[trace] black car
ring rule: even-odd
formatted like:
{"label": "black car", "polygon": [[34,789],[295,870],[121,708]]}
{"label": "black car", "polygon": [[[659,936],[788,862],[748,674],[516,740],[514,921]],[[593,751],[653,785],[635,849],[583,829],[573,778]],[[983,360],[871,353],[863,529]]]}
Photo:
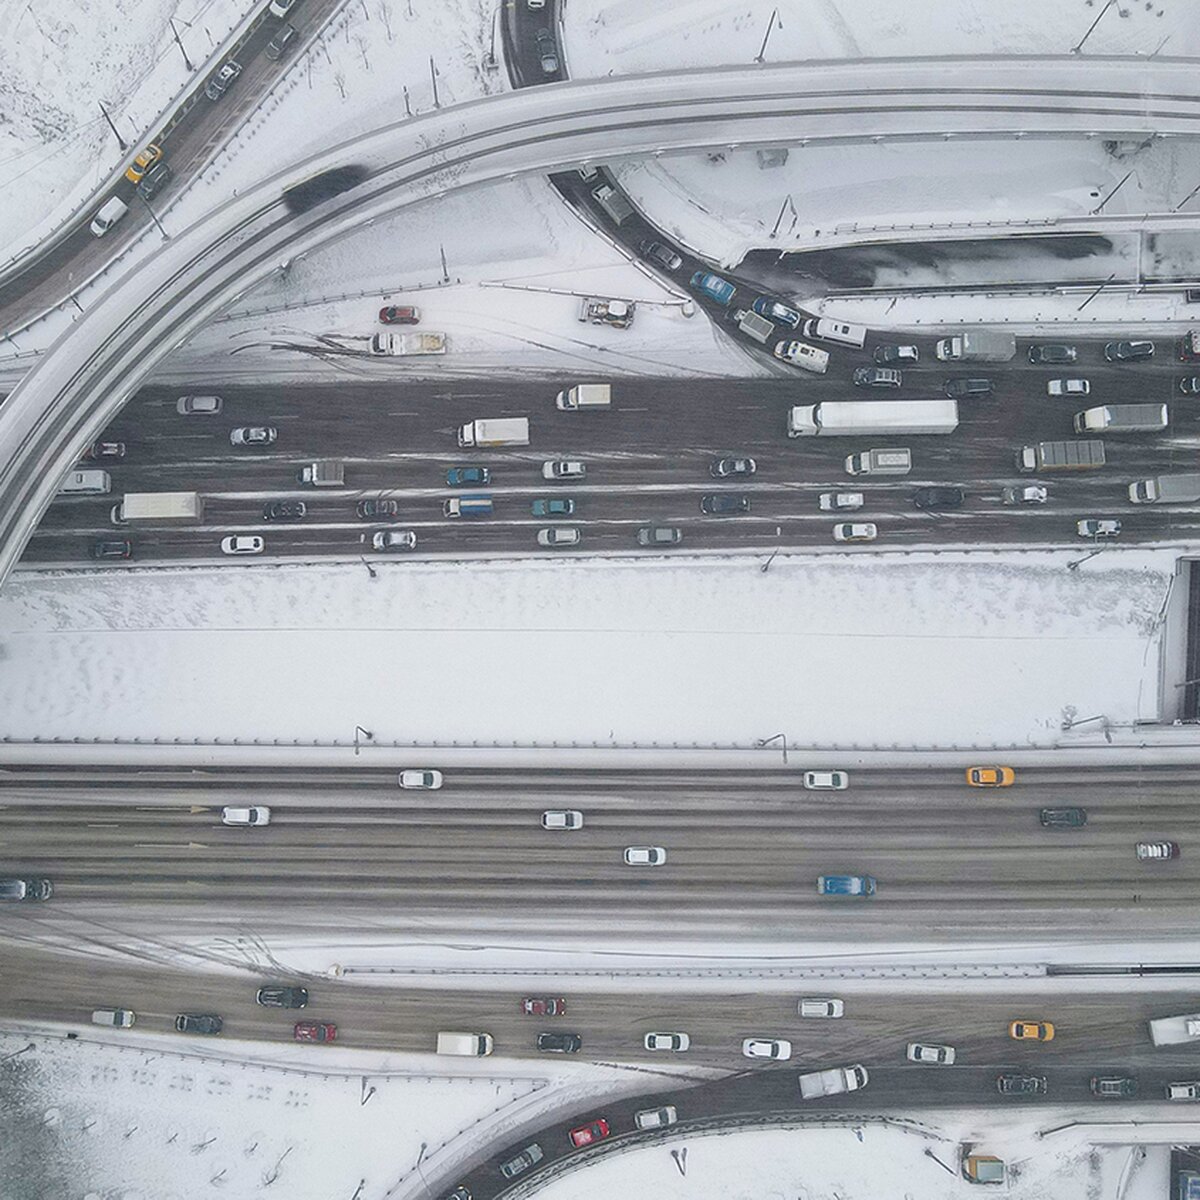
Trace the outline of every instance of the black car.
{"label": "black car", "polygon": [[1093,1095],[1099,1098],[1111,1098],[1122,1099],[1136,1097],[1138,1090],[1137,1078],[1121,1076],[1093,1076],[1090,1080],[1090,1089]]}
{"label": "black car", "polygon": [[223,1027],[223,1020],[220,1016],[213,1014],[181,1014],[175,1018],[175,1030],[184,1033],[193,1033],[211,1035],[219,1034]]}
{"label": "black car", "polygon": [[950,399],[965,399],[973,397],[984,397],[991,396],[994,392],[994,385],[990,379],[982,378],[960,378],[946,381],[943,388],[944,394]]}
{"label": "black car", "polygon": [[1146,360],[1152,358],[1154,354],[1154,342],[1146,340],[1139,341],[1121,341],[1107,343],[1104,348],[1104,356],[1107,361],[1114,362],[1128,362]]}
{"label": "black car", "polygon": [[101,540],[92,543],[89,551],[91,558],[96,560],[115,559],[125,560],[132,557],[132,543],[128,540]]}
{"label": "black car", "polygon": [[965,494],[962,488],[940,486],[930,486],[917,489],[912,496],[913,504],[919,509],[956,509],[962,507],[965,499]]}
{"label": "black car", "polygon": [[540,61],[542,72],[548,76],[559,72],[559,62],[554,38],[548,29],[542,29],[536,32],[537,49]]}
{"label": "black car", "polygon": [[859,367],[854,370],[852,380],[853,384],[858,387],[885,388],[897,388],[902,386],[903,380],[902,372],[896,368],[886,367]]}
{"label": "black car", "polygon": [[1029,351],[1029,363],[1034,364],[1058,365],[1074,363],[1077,358],[1077,350],[1075,346],[1064,344],[1039,344],[1031,347]]}
{"label": "black car", "polygon": [[919,348],[911,344],[897,345],[887,344],[876,347],[873,354],[874,362],[885,367],[900,364],[913,364],[919,361]]}
{"label": "black car", "polygon": [[579,1052],[582,1046],[582,1037],[577,1033],[552,1033],[544,1032],[537,1035],[536,1044],[538,1051],[571,1054]]}
{"label": "black car", "polygon": [[660,242],[651,240],[645,240],[639,243],[639,252],[646,258],[670,271],[674,271],[680,268],[682,264],[682,257],[668,246]]}
{"label": "black car", "polygon": [[294,1009],[306,1008],[308,1001],[308,993],[306,988],[296,986],[274,985],[264,985],[257,990],[256,1001],[259,1006]]}
{"label": "black car", "polygon": [[725,456],[710,463],[710,475],[716,478],[723,478],[738,475],[750,476],[754,474],[757,468],[756,461],[750,457]]}
{"label": "black car", "polygon": [[265,54],[268,59],[276,61],[282,58],[298,35],[297,29],[292,24],[285,24],[279,28],[274,36],[265,49]]}
{"label": "black car", "polygon": [[1039,811],[1039,821],[1042,826],[1048,828],[1078,828],[1086,825],[1087,819],[1086,810],[1080,807],[1062,807],[1060,808],[1044,808]]}
{"label": "black car", "polygon": [[1041,1077],[1015,1074],[1000,1074],[996,1080],[998,1092],[1003,1095],[1044,1095],[1047,1091],[1047,1081],[1045,1077]]}
{"label": "black car", "polygon": [[173,177],[173,173],[170,167],[165,163],[159,162],[148,171],[139,184],[137,188],[138,195],[147,200],[151,199],[166,187]]}
{"label": "black car", "polygon": [[358,517],[364,519],[372,519],[398,516],[399,504],[395,499],[365,499],[358,502],[356,510]]}
{"label": "black car", "polygon": [[274,521],[295,521],[302,520],[306,515],[307,510],[305,502],[290,500],[271,501],[263,507],[263,516],[265,520]]}
{"label": "black car", "polygon": [[84,453],[82,457],[88,460],[94,460],[111,458],[122,459],[126,453],[126,443],[118,441],[96,441]]}
{"label": "black car", "polygon": [[728,493],[704,495],[700,503],[700,511],[706,515],[726,515],[750,512],[750,499],[742,494]]}

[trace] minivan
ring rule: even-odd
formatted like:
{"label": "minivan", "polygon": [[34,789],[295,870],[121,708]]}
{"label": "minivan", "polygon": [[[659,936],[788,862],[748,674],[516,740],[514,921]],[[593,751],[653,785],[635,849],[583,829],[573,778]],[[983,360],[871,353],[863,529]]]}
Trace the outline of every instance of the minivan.
{"label": "minivan", "polygon": [[99,469],[80,469],[70,473],[59,489],[59,494],[108,494],[111,489],[111,477],[107,471]]}

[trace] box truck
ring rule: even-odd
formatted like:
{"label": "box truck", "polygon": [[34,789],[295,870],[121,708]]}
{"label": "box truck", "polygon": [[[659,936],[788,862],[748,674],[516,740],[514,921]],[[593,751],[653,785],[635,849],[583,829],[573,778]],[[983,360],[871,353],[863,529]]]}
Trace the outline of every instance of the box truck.
{"label": "box truck", "polygon": [[559,392],[556,398],[556,406],[559,410],[572,411],[583,409],[604,408],[611,408],[611,385],[606,384],[580,384]]}
{"label": "box truck", "polygon": [[1136,504],[1159,503],[1192,503],[1200,501],[1200,473],[1178,473],[1180,474],[1163,475],[1135,482],[1129,485],[1128,493],[1130,501]]}
{"label": "box truck", "polygon": [[1154,403],[1135,403],[1097,406],[1075,413],[1074,428],[1076,433],[1096,433],[1105,431],[1120,432],[1155,432],[1167,429],[1169,418],[1167,405]]}
{"label": "box truck", "polygon": [[493,1050],[493,1037],[486,1033],[456,1032],[438,1032],[436,1050],[437,1054],[474,1057],[490,1055]]}
{"label": "box truck", "polygon": [[342,486],[344,482],[344,463],[340,460],[325,459],[327,460],[316,460],[302,467],[297,474],[297,482],[317,487],[325,487]]}
{"label": "box truck", "polygon": [[457,442],[460,447],[501,447],[529,445],[529,428],[528,417],[502,418],[477,419],[461,426],[458,431]]}
{"label": "box truck", "polygon": [[203,515],[203,499],[197,492],[158,492],[154,493],[126,493],[120,502],[113,506],[110,516],[114,525],[147,522],[170,524],[201,522]]}
{"label": "box truck", "polygon": [[466,495],[452,497],[443,502],[443,513],[445,517],[456,519],[462,517],[484,517],[491,516],[493,512],[493,500],[491,495],[479,494]]}
{"label": "box truck", "polygon": [[874,401],[853,401],[823,401],[813,405],[792,407],[788,413],[787,431],[788,437],[819,436],[840,436],[870,434],[948,434],[956,429],[959,423],[957,402],[952,400]]}
{"label": "box truck", "polygon": [[1096,469],[1106,464],[1104,444],[1096,441],[1058,441],[1039,443],[1022,447],[1017,456],[1017,467],[1022,472]]}
{"label": "box truck", "polygon": [[889,475],[905,475],[911,472],[912,466],[911,451],[906,448],[893,448],[889,449],[875,449],[850,455],[845,460],[844,466],[847,473],[854,475],[866,474]]}
{"label": "box truck", "polygon": [[990,330],[973,330],[939,340],[935,347],[935,356],[942,361],[985,362],[1007,362],[1013,359],[1016,353],[1016,335],[1007,332]]}

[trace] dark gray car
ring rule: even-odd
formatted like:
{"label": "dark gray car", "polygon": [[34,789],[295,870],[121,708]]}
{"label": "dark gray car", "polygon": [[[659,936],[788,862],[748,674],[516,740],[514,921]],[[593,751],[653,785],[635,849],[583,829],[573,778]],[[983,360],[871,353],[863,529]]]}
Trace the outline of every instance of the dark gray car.
{"label": "dark gray car", "polygon": [[637,540],[640,546],[650,546],[677,545],[682,541],[683,536],[681,530],[675,527],[659,526],[644,526],[637,532]]}
{"label": "dark gray car", "polygon": [[53,890],[51,881],[46,878],[9,878],[0,880],[0,901],[44,901],[50,898]]}
{"label": "dark gray car", "polygon": [[515,1156],[500,1164],[500,1172],[507,1179],[512,1179],[536,1164],[544,1158],[544,1152],[538,1143],[532,1143]]}
{"label": "dark gray car", "polygon": [[173,176],[171,168],[165,162],[159,162],[149,170],[138,185],[137,192],[145,200],[151,199],[168,185]]}
{"label": "dark gray car", "polygon": [[296,986],[276,985],[264,985],[257,990],[256,1002],[261,1006],[294,1009],[305,1008],[308,1002],[308,993],[306,988]]}

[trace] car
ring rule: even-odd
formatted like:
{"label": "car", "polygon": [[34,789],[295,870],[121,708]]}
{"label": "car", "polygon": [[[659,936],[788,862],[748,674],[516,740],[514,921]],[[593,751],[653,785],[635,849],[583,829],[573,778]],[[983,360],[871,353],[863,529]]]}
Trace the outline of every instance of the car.
{"label": "car", "polygon": [[541,470],[542,477],[547,480],[580,480],[586,477],[586,464],[578,460],[551,460],[543,463]]}
{"label": "car", "polygon": [[131,165],[126,169],[125,178],[134,183],[138,183],[155,163],[159,162],[163,156],[163,152],[160,146],[152,143],[137,155]]}
{"label": "car", "polygon": [[537,30],[536,37],[537,50],[541,68],[543,74],[550,75],[557,73],[560,66],[555,43],[553,36],[548,29]]}
{"label": "car", "polygon": [[1136,844],[1135,850],[1136,858],[1141,861],[1163,861],[1178,858],[1180,854],[1180,848],[1178,844],[1172,841],[1158,841],[1154,842],[1140,842]]}
{"label": "car", "polygon": [[1011,786],[1015,780],[1015,772],[1012,768],[1003,766],[976,766],[967,769],[965,775],[967,784],[974,787],[995,787],[999,788]]}
{"label": "car", "polygon": [[1019,487],[1008,486],[1004,488],[1001,495],[1002,501],[1006,505],[1029,504],[1042,504],[1046,502],[1048,494],[1047,488],[1042,485],[1027,485]]}
{"label": "car", "polygon": [[682,264],[682,257],[668,246],[660,242],[651,240],[644,240],[639,243],[639,253],[651,261],[669,271],[678,270]]}
{"label": "car", "polygon": [[443,1200],[473,1200],[471,1190],[464,1184],[458,1184],[451,1192],[447,1193]]}
{"label": "car", "polygon": [[835,511],[859,509],[864,506],[865,500],[864,494],[860,492],[846,492],[842,493],[824,492],[819,495],[818,507],[822,511]]}
{"label": "car", "polygon": [[954,1065],[956,1054],[954,1047],[946,1045],[909,1042],[906,1048],[906,1057],[908,1061],[922,1064],[939,1065]]}
{"label": "car", "polygon": [[220,546],[223,553],[229,555],[252,555],[261,554],[265,547],[264,539],[257,535],[230,535],[221,540]]}
{"label": "car", "polygon": [[1104,348],[1104,358],[1110,362],[1129,362],[1147,360],[1154,356],[1154,342],[1147,340],[1137,341],[1119,341],[1107,343]]}
{"label": "car", "polygon": [[559,526],[554,528],[546,528],[538,531],[536,540],[538,545],[547,548],[565,548],[580,545],[582,538],[581,531],[576,527]]}
{"label": "car", "polygon": [[1075,346],[1066,344],[1036,344],[1030,347],[1028,358],[1031,364],[1054,365],[1074,363],[1077,358],[1077,350]]}
{"label": "car", "polygon": [[750,476],[756,473],[757,465],[753,458],[746,456],[741,457],[727,456],[712,461],[709,469],[711,477],[724,478],[732,476]]}
{"label": "car", "polygon": [[1076,531],[1078,536],[1095,538],[1108,537],[1116,537],[1121,533],[1122,525],[1120,519],[1096,519],[1082,519],[1076,522]]}
{"label": "car", "polygon": [[1173,1101],[1195,1101],[1200,1100],[1200,1082],[1178,1082],[1168,1084],[1166,1088],[1166,1099]]}
{"label": "car", "polygon": [[399,773],[398,781],[400,788],[408,790],[439,790],[443,785],[443,774],[440,770],[432,769],[406,769]]}
{"label": "car", "polygon": [[968,399],[974,397],[988,397],[994,393],[994,385],[990,379],[982,378],[960,378],[945,381],[943,388],[943,394],[950,399]]}
{"label": "car", "polygon": [[178,398],[176,405],[177,413],[181,415],[215,415],[221,413],[223,406],[223,398],[215,395],[186,395]]}
{"label": "car", "polygon": [[682,1032],[649,1032],[644,1035],[643,1042],[644,1048],[649,1051],[661,1051],[684,1052],[690,1048],[690,1035]]}
{"label": "car", "polygon": [[1200,395],[1200,376],[1182,377],[1178,382],[1178,389],[1182,395]]}
{"label": "car", "polygon": [[1044,1095],[1047,1091],[1047,1082],[1045,1077],[1005,1073],[997,1076],[996,1080],[998,1092],[1003,1095]]}
{"label": "car", "polygon": [[81,458],[85,460],[116,459],[124,458],[126,453],[126,443],[119,441],[95,441],[82,453]]}
{"label": "car", "polygon": [[547,830],[576,830],[582,828],[584,824],[584,817],[582,812],[578,810],[547,810],[542,813],[541,822],[542,827]]}
{"label": "car", "polygon": [[378,315],[379,323],[387,325],[417,325],[420,320],[420,310],[415,306],[399,306],[389,305],[381,308]]}
{"label": "car", "polygon": [[1138,1090],[1138,1083],[1136,1078],[1127,1076],[1098,1076],[1091,1076],[1089,1083],[1091,1093],[1098,1098],[1122,1099],[1136,1097]]}
{"label": "car", "polygon": [[839,770],[831,770],[829,771],[805,771],[802,776],[802,784],[805,789],[812,790],[846,790],[849,785],[849,777],[847,772]]}
{"label": "car", "polygon": [[798,1015],[802,1018],[819,1018],[836,1019],[844,1016],[844,1001],[837,998],[804,998],[798,1001],[797,1007]]}
{"label": "car", "polygon": [[568,1136],[573,1147],[582,1148],[608,1137],[610,1133],[610,1128],[606,1119],[599,1118],[570,1130]]}
{"label": "car", "polygon": [[1055,1040],[1055,1027],[1051,1022],[1020,1020],[1013,1020],[1009,1026],[1009,1037],[1014,1040],[1029,1040],[1043,1042]]}
{"label": "car", "polygon": [[571,1054],[579,1052],[582,1046],[582,1039],[579,1033],[558,1033],[542,1032],[537,1035],[536,1044],[537,1050],[541,1052]]}
{"label": "car", "polygon": [[683,539],[682,531],[676,527],[650,525],[641,527],[637,533],[637,541],[639,545],[646,546],[678,545]]}
{"label": "car", "polygon": [[625,865],[638,866],[657,866],[665,864],[667,857],[666,848],[651,846],[631,846],[624,849],[623,860]]}
{"label": "car", "polygon": [[273,427],[238,427],[230,432],[230,443],[234,446],[262,446],[274,444],[277,437],[277,430]]}
{"label": "car", "polygon": [[399,503],[395,499],[387,498],[362,499],[357,503],[356,510],[357,516],[362,519],[373,519],[393,517],[397,516],[399,512]]}
{"label": "car", "polygon": [[1060,808],[1044,808],[1039,810],[1039,820],[1041,825],[1046,828],[1079,828],[1085,826],[1087,822],[1086,810],[1080,807],[1062,807]]}
{"label": "car", "polygon": [[221,816],[222,824],[229,826],[244,826],[255,827],[269,825],[271,817],[271,810],[269,806],[226,806],[222,808]]}
{"label": "car", "polygon": [[933,510],[956,509],[961,508],[965,500],[965,492],[961,488],[941,486],[928,486],[916,490],[912,497],[912,502],[916,508],[924,510]]}
{"label": "car", "polygon": [[841,523],[835,525],[832,532],[833,540],[840,543],[857,542],[867,542],[876,540],[878,532],[875,523]]}
{"label": "car", "polygon": [[1052,396],[1085,396],[1090,395],[1090,383],[1087,379],[1079,378],[1050,379],[1047,384],[1047,395]]}
{"label": "car", "polygon": [[729,515],[741,513],[746,513],[750,511],[750,502],[748,497],[735,493],[717,493],[703,496],[700,503],[700,511],[706,515]]}
{"label": "car", "polygon": [[309,996],[307,989],[300,986],[271,984],[259,986],[256,995],[256,1004],[265,1007],[296,1009],[307,1007]]}
{"label": "car", "polygon": [[93,1010],[91,1014],[91,1023],[101,1026],[119,1028],[130,1028],[135,1024],[136,1016],[134,1011],[121,1008]]}
{"label": "car", "polygon": [[299,521],[305,518],[307,511],[307,506],[305,502],[300,500],[279,500],[266,503],[263,509],[263,519],[270,521]]}
{"label": "car", "polygon": [[223,1026],[223,1019],[219,1015],[211,1014],[180,1014],[175,1019],[174,1026],[176,1030],[182,1033],[192,1033],[210,1035],[215,1035],[221,1033]]}
{"label": "car", "polygon": [[446,482],[448,486],[488,485],[491,479],[489,467],[481,466],[462,466],[448,469],[446,475]]}
{"label": "car", "polygon": [[104,560],[117,559],[122,560],[131,559],[133,552],[132,543],[128,540],[99,540],[92,543],[89,550],[90,557],[95,560]]}
{"label": "car", "polygon": [[242,69],[241,65],[235,60],[228,60],[209,81],[205,88],[205,96],[211,101],[215,101],[221,98],[241,73]]}
{"label": "car", "polygon": [[337,1028],[335,1024],[329,1022],[311,1021],[301,1021],[295,1023],[293,1027],[293,1036],[296,1041],[315,1043],[327,1043],[335,1041],[337,1037]]}
{"label": "car", "polygon": [[385,552],[411,551],[416,549],[417,543],[417,536],[414,530],[377,530],[372,535],[371,544],[374,551]]}
{"label": "car", "polygon": [[298,30],[292,24],[284,24],[278,30],[265,48],[265,55],[268,60],[277,61],[283,57],[298,36]]}
{"label": "car", "polygon": [[919,351],[916,345],[882,345],[875,348],[873,355],[874,362],[884,366],[901,363],[914,364],[919,361]]}
{"label": "car", "polygon": [[167,186],[173,177],[173,170],[165,163],[159,163],[152,167],[138,185],[137,194],[144,200],[150,200]]}
{"label": "car", "polygon": [[38,902],[48,900],[53,894],[52,880],[45,878],[0,878],[0,901]]}
{"label": "car", "polygon": [[873,877],[865,875],[822,875],[817,878],[817,890],[819,895],[840,895],[869,897],[875,894],[877,884]]}
{"label": "car", "polygon": [[751,307],[754,312],[763,317],[793,329],[797,329],[803,319],[802,314],[794,308],[778,300],[767,297],[760,297],[753,302]]}
{"label": "car", "polygon": [[852,379],[855,386],[860,387],[883,388],[898,388],[902,386],[902,373],[899,369],[880,367],[858,367],[853,373]]}
{"label": "car", "polygon": [[726,306],[730,304],[736,293],[735,286],[722,278],[712,273],[697,270],[692,276],[690,282],[691,286],[705,293],[708,298]]}
{"label": "car", "polygon": [[299,0],[271,0],[269,7],[270,14],[280,18],[286,18]]}
{"label": "car", "polygon": [[767,1059],[774,1061],[786,1061],[791,1058],[792,1050],[792,1043],[785,1039],[773,1039],[749,1037],[742,1041],[742,1053],[743,1057]]}
{"label": "car", "polygon": [[573,515],[575,511],[575,502],[572,498],[560,497],[534,499],[531,505],[532,515],[540,517],[567,517]]}
{"label": "car", "polygon": [[532,1143],[515,1156],[501,1163],[498,1167],[503,1177],[511,1180],[542,1160],[544,1152],[538,1143]]}
{"label": "car", "polygon": [[566,1002],[564,998],[541,997],[532,997],[521,1000],[521,1012],[526,1015],[543,1016],[561,1016],[566,1014]]}
{"label": "car", "polygon": [[640,1110],[634,1114],[635,1129],[642,1130],[661,1128],[675,1124],[678,1120],[677,1110],[674,1105],[666,1105],[659,1108]]}

